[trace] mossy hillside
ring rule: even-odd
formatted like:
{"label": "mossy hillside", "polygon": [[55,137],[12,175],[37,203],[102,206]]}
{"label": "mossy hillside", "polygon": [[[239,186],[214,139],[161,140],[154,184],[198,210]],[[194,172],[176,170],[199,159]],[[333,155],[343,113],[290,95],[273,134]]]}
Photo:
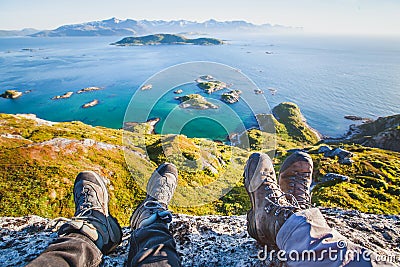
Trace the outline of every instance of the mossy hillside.
{"label": "mossy hillside", "polygon": [[[91,126],[78,122],[57,123],[53,125],[39,125],[33,120],[12,115],[0,114],[0,165],[0,216],[20,216],[30,214],[35,214],[48,217],[69,216],[73,214],[72,186],[77,172],[87,169],[98,171],[109,180],[110,200],[110,209],[118,218],[123,225],[127,224],[132,211],[145,195],[129,172],[121,149],[100,150],[97,146],[87,147],[79,143],[87,138],[121,147],[123,131]],[[197,163],[197,169],[184,165],[181,156],[171,159],[178,165],[180,186],[194,186],[207,184],[218,179],[220,173],[232,166],[231,157],[235,154],[234,160],[237,167],[231,173],[240,179],[227,195],[207,205],[192,207],[172,208],[176,212],[201,215],[206,214],[245,214],[250,206],[241,178],[246,159],[251,152],[229,146],[203,139],[188,138],[184,136],[170,135],[165,136],[146,134],[135,132],[123,132],[134,142],[128,147],[140,153],[149,152],[150,162],[138,156],[133,156],[133,175],[137,178],[147,179],[156,166],[172,154],[178,154]],[[350,177],[350,183],[340,183],[330,182],[318,185],[314,190],[313,201],[322,206],[334,206],[378,213],[398,213],[399,201],[398,197],[400,185],[398,179],[400,172],[399,153],[353,145],[345,145],[344,148],[356,153],[355,162],[352,166],[338,165],[337,160],[324,158],[320,155],[312,154],[315,165],[315,178],[319,179],[327,172],[341,173]],[[276,172],[287,155],[286,149],[300,147],[316,151],[318,147],[311,144],[295,141],[288,133],[284,125],[275,122],[278,135],[278,153],[274,160]],[[258,150],[264,141],[259,139],[266,133],[268,138],[272,134],[255,130],[249,137],[253,142],[250,150]],[[39,144],[54,138],[68,138],[77,142],[64,147]],[[214,174],[210,168],[199,163],[204,159],[217,169],[218,175]],[[25,139],[5,137],[7,135],[19,135]],[[279,148],[285,144],[285,149]]]}
{"label": "mossy hillside", "polygon": [[284,126],[278,125],[277,129],[277,133],[288,138],[290,138],[297,142],[308,143],[315,143],[319,141],[319,137],[305,122],[305,120],[299,108],[296,104],[289,102],[284,102],[274,107],[272,111],[275,118]]}
{"label": "mossy hillside", "polygon": [[313,192],[313,201],[318,205],[333,207],[337,206],[349,209],[356,209],[365,212],[393,214],[400,214],[400,153],[374,148],[368,148],[358,145],[344,145],[344,148],[354,153],[354,163],[351,165],[340,165],[335,159],[325,158],[322,155],[314,156],[315,170],[314,176],[317,180],[325,174],[331,172],[349,176],[350,181],[341,183],[335,182],[328,182],[317,185]]}
{"label": "mossy hillside", "polygon": [[[0,114],[0,145],[1,149],[0,168],[0,216],[20,216],[30,214],[35,214],[46,217],[73,216],[74,209],[72,192],[73,182],[77,174],[83,170],[93,170],[100,173],[109,180],[110,202],[110,210],[119,219],[122,224],[127,224],[131,213],[138,203],[144,199],[145,194],[139,187],[135,180],[147,180],[157,165],[165,161],[166,157],[179,167],[179,186],[196,186],[211,183],[220,177],[198,162],[198,166],[184,166],[182,158],[195,161],[204,160],[221,173],[229,167],[233,148],[238,156],[235,160],[243,166],[248,152],[203,139],[192,139],[177,135],[165,136],[146,134],[144,144],[142,133],[123,132],[138,146],[134,149],[140,153],[148,152],[151,161],[144,160],[138,156],[130,157],[132,176],[125,162],[123,150],[119,148],[111,149],[102,149],[95,146],[87,147],[82,142],[87,138],[121,147],[123,131],[98,127],[93,127],[79,122],[59,123],[52,125],[38,125],[37,121],[12,115]],[[231,204],[219,200],[213,203],[199,207],[175,209],[178,211],[193,214],[224,214],[228,211],[232,211]],[[63,138],[76,142],[63,145],[41,143],[56,138]],[[241,177],[241,170],[237,167],[236,177]],[[175,154],[182,156],[170,157]],[[142,145],[146,146],[144,150]]]}

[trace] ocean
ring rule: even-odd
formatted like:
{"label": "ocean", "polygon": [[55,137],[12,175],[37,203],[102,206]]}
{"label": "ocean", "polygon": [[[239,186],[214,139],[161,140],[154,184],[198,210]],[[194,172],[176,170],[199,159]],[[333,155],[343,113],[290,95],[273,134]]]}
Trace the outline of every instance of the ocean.
{"label": "ocean", "polygon": [[[227,65],[236,70],[265,92],[262,100],[250,104],[251,110],[260,105],[271,108],[282,102],[289,101],[298,104],[309,124],[324,135],[333,137],[342,136],[353,122],[345,119],[344,115],[355,115],[372,119],[400,113],[400,39],[384,37],[316,36],[276,36],[237,35],[222,37],[228,44],[220,46],[171,45],[119,47],[110,45],[121,37],[64,37],[42,38],[21,37],[15,38],[0,38],[0,93],[10,88],[28,92],[21,97],[13,100],[0,98],[0,113],[33,113],[44,119],[54,121],[67,121],[78,120],[89,124],[115,128],[122,128],[127,107],[138,88],[156,74],[168,67],[189,62],[204,61]],[[199,112],[199,118],[175,125],[171,123],[163,131],[159,125],[156,131],[166,133],[182,133],[191,137],[203,137],[223,140],[231,130],[231,117],[220,111],[220,120],[207,120],[207,112],[216,112],[211,110],[193,111],[183,110],[187,113]],[[173,90],[183,85],[185,93],[200,93],[195,85],[190,83],[167,88],[167,93],[158,99],[149,116],[165,118],[178,107],[179,102],[173,99]],[[247,128],[254,126],[256,122],[247,105],[239,102],[231,106]],[[51,100],[52,97],[91,86],[101,87],[99,91],[75,94],[69,99]],[[100,103],[95,107],[84,109],[80,106],[97,98]],[[134,107],[141,108],[149,103],[136,101]],[[167,79],[173,80],[180,75],[176,73]],[[267,88],[277,89],[273,95]],[[203,75],[210,74],[206,67]],[[233,88],[245,90],[250,88]]]}

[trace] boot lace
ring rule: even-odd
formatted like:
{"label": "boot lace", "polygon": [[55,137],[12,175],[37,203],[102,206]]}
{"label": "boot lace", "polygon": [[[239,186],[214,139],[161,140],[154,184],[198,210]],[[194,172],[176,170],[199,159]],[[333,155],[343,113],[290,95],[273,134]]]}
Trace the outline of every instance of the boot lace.
{"label": "boot lace", "polygon": [[94,220],[103,223],[102,221],[94,216],[92,216],[92,211],[95,210],[99,211],[99,212],[103,213],[102,206],[95,200],[97,196],[95,192],[92,188],[88,186],[84,186],[81,191],[77,202],[77,208],[78,206],[77,212],[73,218],[72,216],[72,220]]}
{"label": "boot lace", "polygon": [[285,219],[287,219],[292,213],[293,215],[294,210],[300,209],[300,205],[296,199],[292,194],[288,193],[284,193],[279,187],[277,183],[271,173],[263,171],[260,176],[264,179],[266,194],[265,198],[269,204],[264,208],[266,213],[270,213],[274,209],[276,209],[274,215],[278,216],[282,211]]}
{"label": "boot lace", "polygon": [[290,182],[289,185],[291,189],[288,191],[293,194],[297,191],[301,191],[301,194],[295,194],[299,197],[298,203],[306,208],[310,207],[311,199],[311,198],[307,185],[309,179],[310,173],[308,172],[295,172],[295,176],[289,177]]}
{"label": "boot lace", "polygon": [[169,213],[169,214],[162,216],[164,215],[159,215],[161,214],[160,211],[166,211],[166,209],[162,206],[160,202],[151,200],[149,200],[144,203],[144,208],[149,210],[151,214],[157,213],[160,219],[163,220],[168,220],[170,217],[172,220],[172,214]]}

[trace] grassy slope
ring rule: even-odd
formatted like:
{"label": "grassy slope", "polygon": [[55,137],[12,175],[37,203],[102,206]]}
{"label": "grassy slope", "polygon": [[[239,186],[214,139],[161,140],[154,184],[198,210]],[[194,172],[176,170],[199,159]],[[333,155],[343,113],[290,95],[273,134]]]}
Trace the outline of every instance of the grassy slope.
{"label": "grassy slope", "polygon": [[[48,217],[67,216],[73,215],[73,197],[71,193],[74,179],[78,172],[86,169],[98,171],[109,180],[110,196],[110,211],[115,214],[122,224],[127,224],[130,214],[145,195],[130,174],[121,149],[100,149],[95,146],[88,147],[77,142],[60,147],[38,143],[59,137],[77,140],[88,138],[101,142],[116,145],[122,145],[122,131],[98,127],[89,126],[79,122],[59,123],[52,126],[38,126],[33,120],[0,113],[0,136],[7,133],[20,135],[25,138],[20,140],[0,137],[0,216],[19,216],[29,214],[35,214]],[[400,153],[364,147],[357,145],[345,145],[345,148],[356,154],[355,163],[351,166],[338,165],[337,160],[323,158],[321,155],[313,155],[315,166],[314,179],[318,179],[328,172],[335,172],[347,175],[351,178],[350,182],[342,183],[331,182],[318,185],[314,191],[313,200],[317,205],[357,209],[367,212],[398,214],[400,209],[399,193],[400,189]],[[204,157],[220,172],[234,165],[231,161],[231,148],[225,145],[199,139],[190,139],[183,136],[170,136],[146,135],[146,145],[151,161],[144,160],[138,156],[132,158],[135,166],[132,170],[135,177],[146,179],[157,165],[166,159],[162,149],[162,144],[168,146],[172,154],[179,150],[184,157],[195,160]],[[277,142],[277,156],[274,160],[277,172],[286,155],[286,148],[305,148],[315,150],[319,146],[313,146],[317,138],[308,133],[307,129],[297,117],[289,116],[285,120],[280,117],[281,123],[274,121],[278,135]],[[172,208],[177,212],[193,214],[244,214],[250,206],[243,184],[239,181],[230,193],[218,200],[206,205],[188,208]],[[179,185],[189,187],[212,182],[219,177],[206,169],[190,170],[181,164],[182,158],[177,157],[173,159],[179,167]],[[266,139],[271,138],[271,134],[252,129],[249,135],[251,150],[267,150],[261,145]],[[251,151],[235,149],[235,170],[233,174],[240,178],[247,157]],[[303,131],[307,131],[294,136],[290,125],[291,121]],[[223,160],[227,165],[218,165],[213,159]],[[288,109],[296,108],[291,105],[285,105]],[[138,133],[131,133],[132,137],[137,137]]]}

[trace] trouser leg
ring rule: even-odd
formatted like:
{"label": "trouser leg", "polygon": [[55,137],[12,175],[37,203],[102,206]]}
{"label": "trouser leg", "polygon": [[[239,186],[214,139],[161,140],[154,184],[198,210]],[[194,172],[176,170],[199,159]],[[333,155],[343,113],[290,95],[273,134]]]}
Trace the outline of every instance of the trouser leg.
{"label": "trouser leg", "polygon": [[130,247],[127,266],[133,266],[148,267],[169,266],[174,267],[181,266],[179,258],[176,249],[176,245],[166,223],[161,222],[157,222],[144,227],[139,228],[133,231],[130,240]]}
{"label": "trouser leg", "polygon": [[64,236],[60,237],[54,242],[37,258],[27,265],[29,267],[57,266],[57,267],[78,266],[86,266],[84,267],[98,266],[101,262],[103,254],[89,238],[79,233],[71,233]]}
{"label": "trouser leg", "polygon": [[299,211],[291,216],[283,225],[279,231],[276,240],[279,249],[285,251],[288,266],[347,266],[394,266],[393,264],[381,261],[377,261],[376,254],[362,247],[351,242],[335,230],[329,227],[321,212],[316,208]]}

